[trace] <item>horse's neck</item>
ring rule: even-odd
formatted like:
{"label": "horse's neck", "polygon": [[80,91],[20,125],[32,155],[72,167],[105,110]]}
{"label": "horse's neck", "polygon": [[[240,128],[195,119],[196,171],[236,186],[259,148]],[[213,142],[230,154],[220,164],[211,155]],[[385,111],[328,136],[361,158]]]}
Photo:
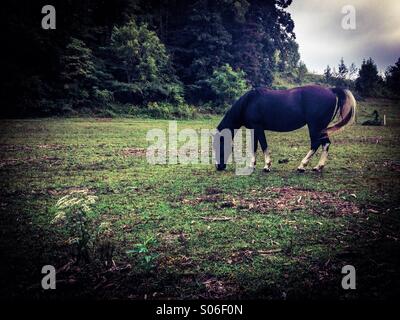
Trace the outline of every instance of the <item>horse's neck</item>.
{"label": "horse's neck", "polygon": [[218,126],[217,129],[220,131],[227,129],[233,130],[235,128],[234,123],[235,123],[235,119],[233,119],[233,114],[230,109],[224,117]]}

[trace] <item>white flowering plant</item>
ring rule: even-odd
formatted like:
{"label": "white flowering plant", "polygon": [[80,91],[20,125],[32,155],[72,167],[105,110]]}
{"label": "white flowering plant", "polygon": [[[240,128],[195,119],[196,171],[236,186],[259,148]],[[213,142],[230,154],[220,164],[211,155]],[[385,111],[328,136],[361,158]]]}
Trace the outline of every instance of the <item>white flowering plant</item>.
{"label": "white flowering plant", "polygon": [[82,258],[85,260],[89,260],[89,248],[91,239],[90,224],[90,215],[92,211],[92,207],[95,203],[97,199],[97,196],[91,195],[87,189],[81,189],[72,191],[58,200],[55,206],[56,212],[51,224],[65,228],[68,235],[68,243],[75,246],[78,250],[78,258]]}

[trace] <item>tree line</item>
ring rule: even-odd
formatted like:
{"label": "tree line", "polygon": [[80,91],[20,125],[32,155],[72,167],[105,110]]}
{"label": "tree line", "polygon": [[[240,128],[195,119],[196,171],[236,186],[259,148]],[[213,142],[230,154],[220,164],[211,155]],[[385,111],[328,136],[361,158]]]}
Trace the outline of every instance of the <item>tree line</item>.
{"label": "tree line", "polygon": [[[119,114],[146,115],[157,117],[191,117],[200,111],[210,113],[223,111],[239,96],[252,87],[265,86],[279,88],[275,83],[277,78],[287,79],[296,84],[304,83],[308,74],[306,65],[301,61],[294,32],[294,23],[286,9],[292,0],[112,0],[54,0],[52,4],[57,12],[57,30],[44,30],[40,28],[41,8],[47,3],[43,1],[17,1],[6,0],[1,16],[5,32],[6,54],[0,63],[4,72],[1,78],[2,116],[13,117],[81,114],[86,113],[109,115]],[[351,72],[354,68],[345,66],[336,73],[332,71],[326,73],[326,83],[332,84],[353,85]],[[393,76],[393,81],[386,80],[387,86],[397,87],[398,77]],[[371,92],[361,81],[359,87],[366,92]],[[390,74],[398,72],[398,67],[394,66]]]}
{"label": "tree line", "polygon": [[52,31],[40,29],[40,11],[44,1],[25,1],[16,3],[7,0],[7,8],[13,12],[5,16],[6,26],[7,58],[1,62],[8,76],[2,76],[2,98],[5,103],[1,113],[6,116],[59,115],[94,111],[117,112],[121,107],[137,114],[145,112],[158,117],[169,113],[186,116],[195,113],[200,106],[211,112],[219,112],[249,87],[270,86],[275,72],[295,72],[299,66],[299,53],[293,30],[294,24],[289,14],[285,10],[292,0],[134,0],[98,1],[88,0],[52,1],[57,13],[57,29]]}
{"label": "tree line", "polygon": [[335,67],[332,68],[328,65],[324,71],[324,82],[327,84],[342,87],[346,87],[356,91],[360,95],[364,97],[398,97],[400,94],[400,57],[394,65],[388,67],[384,75],[381,75],[374,60],[371,57],[363,60],[359,69],[353,62],[348,67],[345,63],[342,57],[336,69]]}

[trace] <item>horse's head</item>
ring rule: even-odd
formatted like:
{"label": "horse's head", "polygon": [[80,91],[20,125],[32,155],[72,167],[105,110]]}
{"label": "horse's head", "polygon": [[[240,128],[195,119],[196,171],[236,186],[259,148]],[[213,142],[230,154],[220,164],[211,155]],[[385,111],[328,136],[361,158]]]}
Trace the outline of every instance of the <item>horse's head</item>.
{"label": "horse's head", "polygon": [[216,132],[213,136],[213,150],[215,155],[216,165],[216,170],[221,171],[225,170],[227,161],[232,148],[232,133],[230,129],[226,129]]}
{"label": "horse's head", "polygon": [[221,171],[225,170],[226,169],[226,165],[223,160],[223,151],[221,152],[221,146],[223,150],[223,141],[222,143],[221,140],[221,136],[222,138],[221,132],[217,130],[215,134],[212,134],[212,141],[213,151],[215,155],[215,164],[216,170]]}

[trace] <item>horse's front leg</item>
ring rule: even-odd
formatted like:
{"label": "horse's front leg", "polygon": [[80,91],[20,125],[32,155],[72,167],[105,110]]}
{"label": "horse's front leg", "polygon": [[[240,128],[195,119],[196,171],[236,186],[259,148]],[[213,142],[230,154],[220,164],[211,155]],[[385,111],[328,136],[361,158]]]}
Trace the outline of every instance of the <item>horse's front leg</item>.
{"label": "horse's front leg", "polygon": [[265,163],[263,170],[265,172],[270,172],[271,170],[272,161],[270,155],[269,149],[267,147],[264,151],[264,155]]}
{"label": "horse's front leg", "polygon": [[250,158],[250,161],[248,166],[253,169],[255,169],[256,163],[256,154],[258,147],[258,137],[257,132],[258,131],[254,130],[252,135],[251,136],[251,142],[252,152],[253,152]]}
{"label": "horse's front leg", "polygon": [[261,147],[263,151],[265,163],[263,170],[265,172],[269,172],[271,171],[271,167],[272,161],[270,155],[269,148],[268,150],[268,145],[266,140],[265,133],[263,128],[259,128],[255,130]]}

